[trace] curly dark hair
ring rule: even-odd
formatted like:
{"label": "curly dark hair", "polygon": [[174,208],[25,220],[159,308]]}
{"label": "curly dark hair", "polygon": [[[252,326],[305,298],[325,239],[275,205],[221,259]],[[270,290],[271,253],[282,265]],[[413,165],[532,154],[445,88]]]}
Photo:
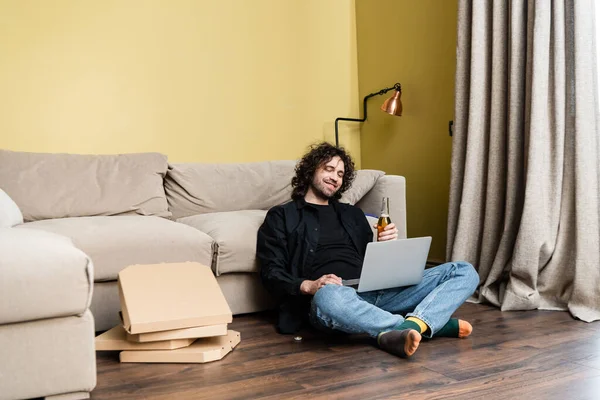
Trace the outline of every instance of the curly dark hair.
{"label": "curly dark hair", "polygon": [[292,196],[293,201],[304,197],[313,181],[314,175],[317,169],[324,164],[328,163],[333,157],[338,156],[343,161],[345,170],[343,175],[342,184],[338,191],[332,196],[336,199],[339,200],[344,192],[350,188],[355,177],[355,165],[350,155],[346,152],[344,148],[337,147],[327,142],[322,142],[317,144],[312,145],[309,152],[303,156],[296,166],[295,171],[296,175],[292,179],[291,185],[293,189]]}

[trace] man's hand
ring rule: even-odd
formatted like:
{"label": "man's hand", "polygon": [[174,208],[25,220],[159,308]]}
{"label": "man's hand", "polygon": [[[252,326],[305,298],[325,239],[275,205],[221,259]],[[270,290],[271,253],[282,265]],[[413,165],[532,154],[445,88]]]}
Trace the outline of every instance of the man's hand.
{"label": "man's hand", "polygon": [[313,295],[321,288],[327,284],[331,284],[342,285],[342,279],[334,274],[327,274],[314,281],[308,280],[303,281],[300,287],[300,291],[304,294]]}
{"label": "man's hand", "polygon": [[[396,240],[398,237],[398,230],[393,222],[385,227],[383,231],[379,233],[378,237],[378,241],[383,241]],[[372,226],[376,229],[377,229],[377,225],[376,224]]]}

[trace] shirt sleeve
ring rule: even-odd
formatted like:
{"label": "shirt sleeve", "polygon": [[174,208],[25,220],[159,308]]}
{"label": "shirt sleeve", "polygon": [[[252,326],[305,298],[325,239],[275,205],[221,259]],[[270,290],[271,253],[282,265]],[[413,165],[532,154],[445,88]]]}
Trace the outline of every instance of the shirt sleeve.
{"label": "shirt sleeve", "polygon": [[[367,239],[367,243],[372,241],[374,240],[373,231],[369,221],[366,216],[361,209],[360,214],[361,218],[357,219],[362,222],[360,222],[359,227],[361,229],[362,233]],[[365,249],[367,244],[365,242]]]}
{"label": "shirt sleeve", "polygon": [[289,266],[290,258],[287,245],[287,235],[285,229],[285,219],[282,207],[274,207],[267,214],[265,220],[259,229],[257,239],[257,257],[259,264],[261,278],[263,283],[269,292],[274,295],[291,295],[295,296],[300,294],[300,286],[304,279],[291,275]]}
{"label": "shirt sleeve", "polygon": [[367,217],[361,209],[356,208],[357,234],[359,249],[360,254],[364,257],[366,252],[366,248],[369,242],[372,242],[374,239],[373,229]]}

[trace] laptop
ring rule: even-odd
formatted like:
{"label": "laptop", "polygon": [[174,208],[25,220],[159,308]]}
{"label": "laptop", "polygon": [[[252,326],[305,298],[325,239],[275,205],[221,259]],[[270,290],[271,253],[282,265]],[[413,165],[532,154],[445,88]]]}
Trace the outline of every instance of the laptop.
{"label": "laptop", "polygon": [[426,264],[432,237],[420,237],[418,238],[400,239],[388,241],[368,243],[360,277],[359,279],[343,280],[341,284],[357,288],[357,292],[363,292],[415,285],[421,282]]}

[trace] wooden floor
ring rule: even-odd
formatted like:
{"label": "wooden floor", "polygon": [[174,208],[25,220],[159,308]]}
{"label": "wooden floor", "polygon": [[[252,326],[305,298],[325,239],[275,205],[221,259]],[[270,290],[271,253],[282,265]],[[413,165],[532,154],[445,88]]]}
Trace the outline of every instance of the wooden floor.
{"label": "wooden floor", "polygon": [[409,360],[400,359],[374,347],[372,340],[366,337],[332,338],[307,331],[302,342],[295,342],[292,337],[280,335],[274,331],[272,314],[257,314],[235,317],[229,328],[240,331],[242,340],[238,347],[221,361],[205,364],[119,364],[117,352],[98,353],[98,385],[92,393],[92,399],[251,399],[255,398],[286,399],[317,398],[380,399],[397,398],[428,399],[600,399],[600,323],[589,324],[575,320],[566,312],[529,311],[525,312],[502,312],[490,306],[466,304],[455,314],[472,322],[475,331],[468,339],[439,339],[423,342],[415,355]]}

